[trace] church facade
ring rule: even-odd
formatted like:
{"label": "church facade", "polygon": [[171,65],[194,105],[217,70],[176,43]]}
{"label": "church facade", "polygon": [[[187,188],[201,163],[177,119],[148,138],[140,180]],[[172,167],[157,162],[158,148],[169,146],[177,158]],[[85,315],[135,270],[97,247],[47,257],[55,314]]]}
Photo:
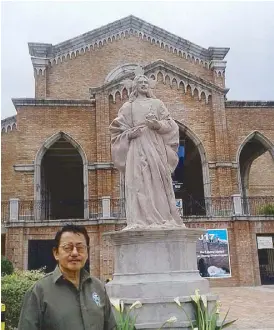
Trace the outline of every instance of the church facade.
{"label": "church facade", "polygon": [[211,229],[228,229],[230,276],[224,279],[210,279],[212,285],[261,285],[274,279],[274,101],[227,101],[228,90],[225,80],[226,63],[225,57],[230,48],[220,47],[203,48],[133,16],[130,16],[56,45],[29,42],[29,51],[34,70],[35,86],[35,98],[13,98],[17,115],[2,120],[2,204],[1,219],[5,253],[19,269],[33,269],[46,264],[48,272],[54,266],[50,251],[52,240],[59,227],[68,222],[83,224],[87,227],[91,240],[89,263],[91,272],[103,280],[112,276],[113,268],[112,247],[102,233],[121,229],[125,224],[124,179],[114,167],[111,159],[109,126],[128,97],[131,90],[124,81],[134,78],[134,71],[141,65],[146,76],[156,81],[153,93],[162,100],[177,123],[180,131],[179,164],[172,176],[175,194],[182,220],[189,227]]}

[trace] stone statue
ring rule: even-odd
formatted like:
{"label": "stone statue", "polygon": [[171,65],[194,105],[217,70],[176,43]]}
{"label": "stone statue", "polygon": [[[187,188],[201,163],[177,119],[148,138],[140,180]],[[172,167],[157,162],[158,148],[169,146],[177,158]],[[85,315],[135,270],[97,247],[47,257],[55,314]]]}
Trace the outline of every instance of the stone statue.
{"label": "stone statue", "polygon": [[116,168],[125,174],[125,188],[127,229],[136,228],[184,226],[178,212],[175,203],[175,197],[172,184],[171,174],[176,168],[178,160],[177,152],[179,140],[179,130],[177,125],[170,115],[167,109],[161,100],[155,98],[150,87],[150,81],[146,76],[138,74],[134,79],[132,85],[132,91],[129,97],[129,101],[124,103],[118,113],[118,117],[114,119],[110,126],[112,159]]}

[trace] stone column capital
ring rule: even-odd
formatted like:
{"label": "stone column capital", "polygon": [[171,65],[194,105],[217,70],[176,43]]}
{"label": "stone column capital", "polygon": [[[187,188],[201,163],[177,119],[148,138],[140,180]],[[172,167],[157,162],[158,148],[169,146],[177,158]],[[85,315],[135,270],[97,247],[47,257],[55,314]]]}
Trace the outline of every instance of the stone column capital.
{"label": "stone column capital", "polygon": [[43,58],[39,57],[31,56],[31,59],[35,73],[38,75],[42,74],[43,75],[49,63],[49,59],[47,58]]}
{"label": "stone column capital", "polygon": [[224,76],[227,61],[219,60],[212,60],[210,63],[210,68],[218,75]]}

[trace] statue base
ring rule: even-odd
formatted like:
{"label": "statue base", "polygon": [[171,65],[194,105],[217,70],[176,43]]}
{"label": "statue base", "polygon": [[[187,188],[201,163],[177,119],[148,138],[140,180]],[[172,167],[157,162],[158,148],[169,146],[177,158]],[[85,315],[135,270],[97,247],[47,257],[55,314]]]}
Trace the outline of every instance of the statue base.
{"label": "statue base", "polygon": [[174,302],[174,298],[178,297],[183,304],[185,310],[192,320],[194,316],[194,311],[191,302],[190,295],[194,295],[195,290],[199,289],[201,294],[206,294],[210,305],[216,302],[217,297],[209,294],[209,282],[200,276],[197,268],[196,247],[196,243],[199,237],[205,230],[199,229],[191,229],[183,227],[177,227],[168,229],[145,229],[125,230],[107,233],[105,235],[109,236],[114,246],[114,271],[113,280],[106,285],[107,291],[111,298],[118,298],[123,301],[126,308],[137,300],[142,303],[143,307],[132,311],[137,314],[136,325],[136,329],[159,329],[164,322],[174,315],[177,319],[177,322],[168,325],[168,329],[189,329],[190,323],[184,311]]}

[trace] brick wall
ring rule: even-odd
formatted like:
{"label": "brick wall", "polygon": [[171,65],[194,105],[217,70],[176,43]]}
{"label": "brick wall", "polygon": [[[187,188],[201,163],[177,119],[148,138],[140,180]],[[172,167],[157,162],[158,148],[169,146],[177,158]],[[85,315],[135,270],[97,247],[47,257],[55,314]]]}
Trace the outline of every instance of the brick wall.
{"label": "brick wall", "polygon": [[[231,270],[232,278],[220,279],[210,279],[210,286],[247,286],[260,285],[260,279],[258,257],[256,238],[256,234],[270,233],[274,234],[274,221],[251,221],[239,220],[231,221],[228,219],[220,219],[220,221],[201,222],[193,221],[185,225],[191,228],[200,228],[211,229],[224,228],[228,229],[229,246]],[[113,256],[113,249],[111,241],[103,233],[122,229],[123,225],[107,224],[102,225],[88,225],[86,226],[90,239],[90,268],[93,275],[99,277],[102,281],[112,276],[114,263]],[[28,252],[28,240],[35,239],[53,239],[57,231],[60,227],[50,226],[46,227],[17,228],[13,227],[9,228],[7,235],[7,257],[11,259],[16,268],[27,268]]]}
{"label": "brick wall", "polygon": [[[16,160],[18,148],[18,144],[20,140],[19,135],[17,130],[13,130],[6,133],[1,133],[1,170],[2,168],[1,175],[1,195],[2,200],[7,200],[11,197],[18,197],[18,192],[15,183],[17,179],[17,174],[14,170],[13,165],[17,163]],[[28,176],[22,176],[22,182],[25,182],[26,185],[28,180],[27,181]]]}
{"label": "brick wall", "polygon": [[[89,88],[101,86],[107,76],[113,69],[122,64],[129,63],[138,63],[142,66],[160,59],[167,61],[167,62],[192,73],[209,81],[213,79],[213,75],[211,71],[201,66],[179,56],[139,38],[134,36],[130,36],[126,38],[114,41],[94,50],[88,51],[76,57],[73,55],[71,59],[67,59],[57,64],[52,64],[48,71],[47,97],[53,98],[76,99],[89,99]],[[36,87],[39,89],[37,97],[43,98],[43,87]],[[41,81],[42,86],[45,81]]]}
{"label": "brick wall", "polygon": [[[274,113],[273,108],[237,108],[226,108],[226,117],[229,140],[230,157],[232,161],[236,161],[237,151],[249,134],[255,131],[259,132],[273,143],[274,141],[274,131],[273,127],[274,117]],[[269,156],[266,154],[258,158],[252,165],[250,174],[251,194],[254,195],[258,193],[264,195],[264,191],[268,195],[274,195],[273,184],[274,178],[273,174],[274,169],[274,165]],[[236,169],[232,171],[232,184],[235,192],[238,192],[238,179],[237,177],[238,173]],[[259,188],[258,182],[266,183],[263,188]],[[262,164],[264,171],[260,167]]]}
{"label": "brick wall", "polygon": [[262,155],[253,162],[251,166],[249,178],[249,196],[274,196],[274,167],[273,160],[269,152]]}
{"label": "brick wall", "polygon": [[[10,227],[8,230],[6,243],[7,257],[11,260],[16,268],[23,269],[28,269],[28,240],[45,240],[54,239],[56,232],[62,227],[58,226],[47,226],[40,227],[35,226],[35,227],[22,228],[18,227]],[[88,225],[86,228],[90,238],[90,270],[93,275],[98,277],[103,280],[105,280],[111,276],[113,272],[113,250],[111,242],[103,235],[104,233],[121,229],[121,225],[110,224],[108,225]]]}
{"label": "brick wall", "polygon": [[[113,99],[105,93],[96,93],[96,106],[17,106],[17,130],[2,134],[2,199],[5,200],[15,196],[21,199],[32,199],[34,195],[34,172],[15,172],[12,166],[18,164],[33,164],[38,151],[49,137],[61,131],[68,134],[81,146],[87,157],[89,163],[101,162],[106,163],[110,162],[110,143],[108,127],[127,98],[126,93],[117,93]],[[154,94],[165,103],[174,119],[193,132],[204,148],[206,160],[212,162],[235,162],[237,151],[244,139],[256,129],[271,141],[274,141],[274,108],[226,108],[223,96],[214,92],[206,105],[204,96],[199,100],[196,91],[193,96],[189,87],[185,93],[182,85],[178,86],[160,73],[157,77],[157,83]],[[36,75],[35,90],[36,98],[89,99],[89,88],[101,86],[109,72],[119,65],[126,63],[139,63],[143,65],[161,59],[208,81],[224,87],[224,78],[215,76],[210,70],[140,39],[134,36],[130,36],[73,58],[51,66],[43,75]],[[257,232],[274,232],[273,221],[250,222],[225,220],[217,222],[192,222],[190,226],[213,228],[228,228],[232,271],[232,279],[212,281],[212,285],[248,285],[259,284],[256,244],[255,236]],[[91,241],[90,257],[92,273],[104,279],[111,275],[113,266],[111,245],[102,234],[106,231],[118,229],[118,225],[87,225]],[[27,240],[32,238],[47,239],[54,237],[56,226],[31,228],[9,228],[7,235],[7,253],[12,259],[17,267],[26,267],[27,257]],[[106,195],[116,197],[120,196],[119,175],[115,169],[108,168],[88,171],[89,198],[95,198]],[[224,196],[239,192],[238,181],[238,169],[230,166],[216,166],[209,169],[212,196]],[[265,154],[253,163],[250,174],[250,190],[254,193],[274,194],[271,179],[273,172],[273,161]],[[260,171],[263,165],[264,171]]]}

